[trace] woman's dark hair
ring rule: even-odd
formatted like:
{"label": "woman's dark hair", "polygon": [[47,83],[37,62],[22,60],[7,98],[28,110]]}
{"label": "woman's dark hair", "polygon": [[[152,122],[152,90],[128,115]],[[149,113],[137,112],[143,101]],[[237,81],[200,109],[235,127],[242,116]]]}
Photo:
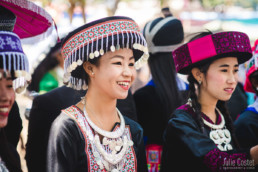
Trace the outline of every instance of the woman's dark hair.
{"label": "woman's dark hair", "polygon": [[[189,98],[191,98],[192,104],[193,110],[194,108],[196,115],[197,113],[197,120],[196,118],[197,123],[201,128],[203,133],[205,134],[204,125],[204,123],[201,117],[202,112],[201,111],[201,105],[198,101],[198,98],[196,94],[196,89],[195,85],[199,86],[198,87],[198,92],[200,89],[199,84],[197,80],[194,77],[191,71],[188,76],[189,88]],[[231,132],[233,142],[236,147],[239,148],[239,145],[235,135],[233,124],[231,117],[227,109],[224,101],[219,100],[217,103],[217,107],[220,111],[224,117],[225,119],[227,129]],[[204,75],[206,77],[207,72],[210,66],[213,62],[215,60],[212,60],[204,65],[196,66]],[[211,35],[213,33],[209,31],[205,32],[202,32],[192,38],[189,42],[193,41],[194,40],[203,37],[207,35]]]}
{"label": "woman's dark hair", "polygon": [[249,77],[249,79],[252,85],[254,92],[255,90],[256,95],[258,95],[258,92],[255,86],[253,85],[252,80],[255,80],[256,83],[258,83],[258,71],[256,71],[252,73]]}
{"label": "woman's dark hair", "polygon": [[[12,68],[11,66],[11,71],[6,71],[11,73],[10,74],[13,81],[15,78],[15,74],[14,67],[13,63],[14,65],[14,57],[16,60],[16,62],[18,57],[13,55],[11,55],[11,64]],[[3,55],[0,55],[0,69],[4,69]],[[7,60],[5,64],[7,66],[9,66],[9,61]],[[5,73],[3,74],[8,74],[6,73]],[[21,65],[20,66],[21,68]]]}
{"label": "woman's dark hair", "polygon": [[1,128],[0,131],[0,153],[1,157],[7,168],[10,172],[22,172],[20,164],[17,157],[15,157],[14,153],[15,152],[10,149],[10,143],[9,145],[4,131],[4,128]]}
{"label": "woman's dark hair", "polygon": [[174,62],[172,57],[172,53],[157,53],[155,54],[151,54],[149,58],[148,62],[152,76],[155,85],[155,89],[158,94],[159,98],[164,106],[163,108],[165,113],[166,115],[167,113],[166,120],[168,120],[173,111],[182,104],[182,98],[177,85],[176,75]]}
{"label": "woman's dark hair", "polygon": [[[85,68],[81,68],[82,71],[80,71],[79,70],[77,71],[75,72],[79,72],[78,71],[80,72],[81,72],[82,76],[81,74],[82,77],[82,80],[85,80],[87,85],[89,85],[89,76],[84,69]],[[98,67],[100,63],[99,62],[99,61],[102,56],[97,57],[99,58],[89,59],[89,61],[90,63]]]}
{"label": "woman's dark hair", "polygon": [[61,42],[60,42],[50,49],[50,50],[46,56],[37,67],[34,71],[32,75],[32,79],[30,85],[28,86],[28,90],[30,91],[34,91],[39,92],[39,84],[41,80],[46,73],[54,68],[59,65],[59,61],[58,61],[57,57],[53,56],[54,52],[58,51],[61,47]]}

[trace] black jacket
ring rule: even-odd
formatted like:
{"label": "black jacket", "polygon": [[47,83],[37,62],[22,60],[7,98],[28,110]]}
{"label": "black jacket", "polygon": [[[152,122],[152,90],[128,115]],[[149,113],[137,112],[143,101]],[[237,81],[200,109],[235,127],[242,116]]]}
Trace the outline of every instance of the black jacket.
{"label": "black jacket", "polygon": [[[83,96],[87,93],[84,91],[77,91],[71,88],[64,86],[62,86],[51,91],[45,94],[38,96],[34,99],[29,119],[28,136],[26,147],[26,154],[25,158],[27,163],[28,171],[31,172],[46,172],[47,148],[49,136],[49,132],[53,121],[58,117],[61,112],[61,110],[79,102]],[[121,113],[126,116],[134,120],[137,120],[137,117],[135,107],[132,96],[129,91],[128,97],[124,100],[117,100],[117,106]]]}
{"label": "black jacket", "polygon": [[[85,137],[78,125],[71,117],[64,113],[61,113],[57,119],[54,122],[51,128],[50,136],[49,138],[47,167],[49,172],[85,172],[89,170],[87,166],[92,166],[93,161],[89,161],[89,157],[87,156],[86,151],[85,145],[87,144],[85,141]],[[137,166],[137,172],[147,172],[146,157],[144,145],[143,140],[143,131],[139,124],[132,120],[124,116],[126,126],[129,126],[131,134],[132,140],[134,143],[133,147],[136,156]],[[119,123],[116,123],[113,128],[114,129],[116,125],[119,125]]]}

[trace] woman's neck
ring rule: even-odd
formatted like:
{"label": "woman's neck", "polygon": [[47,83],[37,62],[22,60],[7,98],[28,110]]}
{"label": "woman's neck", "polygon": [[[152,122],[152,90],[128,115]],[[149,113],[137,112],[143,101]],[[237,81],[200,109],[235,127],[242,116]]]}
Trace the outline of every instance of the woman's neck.
{"label": "woman's neck", "polygon": [[107,131],[111,131],[113,127],[116,122],[120,122],[120,119],[117,112],[116,108],[116,104],[117,100],[109,97],[108,96],[100,95],[92,90],[88,90],[86,94],[85,99],[86,105],[85,103],[86,110],[90,119],[99,127]]}
{"label": "woman's neck", "polygon": [[216,123],[216,109],[215,111],[216,107],[217,101],[207,101],[207,99],[200,97],[198,100],[201,105],[201,111],[210,118],[213,122],[214,123]]}
{"label": "woman's neck", "polygon": [[113,98],[109,97],[109,96],[102,93],[100,93],[94,90],[89,89],[85,97],[86,101],[86,108],[87,106],[93,110],[95,114],[101,117],[109,116],[113,116],[116,111],[116,106],[117,100]]}

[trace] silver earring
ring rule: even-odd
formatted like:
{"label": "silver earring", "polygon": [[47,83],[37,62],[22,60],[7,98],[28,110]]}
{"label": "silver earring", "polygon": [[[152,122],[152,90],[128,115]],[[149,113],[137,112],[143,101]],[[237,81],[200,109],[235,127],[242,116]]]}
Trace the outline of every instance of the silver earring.
{"label": "silver earring", "polygon": [[257,92],[258,91],[258,87],[256,87]]}
{"label": "silver earring", "polygon": [[94,72],[92,72],[92,75],[94,75]]}
{"label": "silver earring", "polygon": [[202,81],[200,79],[198,82],[200,86],[202,82]]}

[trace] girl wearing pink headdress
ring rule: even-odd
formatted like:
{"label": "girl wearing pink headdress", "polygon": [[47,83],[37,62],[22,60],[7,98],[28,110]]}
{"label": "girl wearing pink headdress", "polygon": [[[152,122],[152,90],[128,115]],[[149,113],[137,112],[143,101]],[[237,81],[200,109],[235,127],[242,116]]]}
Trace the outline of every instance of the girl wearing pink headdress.
{"label": "girl wearing pink headdress", "polygon": [[204,32],[191,39],[189,43],[185,44],[173,51],[173,56],[177,72],[184,74],[188,74],[189,87],[190,91],[188,102],[176,110],[168,124],[167,128],[164,134],[164,147],[162,159],[161,171],[171,171],[172,167],[181,171],[222,171],[239,169],[241,170],[254,168],[254,165],[258,163],[258,145],[250,149],[242,150],[238,149],[238,144],[234,135],[232,122],[225,106],[225,101],[229,100],[237,84],[238,69],[238,65],[250,59],[252,55],[249,38],[246,34],[239,32],[224,32],[213,34],[209,32]]}

